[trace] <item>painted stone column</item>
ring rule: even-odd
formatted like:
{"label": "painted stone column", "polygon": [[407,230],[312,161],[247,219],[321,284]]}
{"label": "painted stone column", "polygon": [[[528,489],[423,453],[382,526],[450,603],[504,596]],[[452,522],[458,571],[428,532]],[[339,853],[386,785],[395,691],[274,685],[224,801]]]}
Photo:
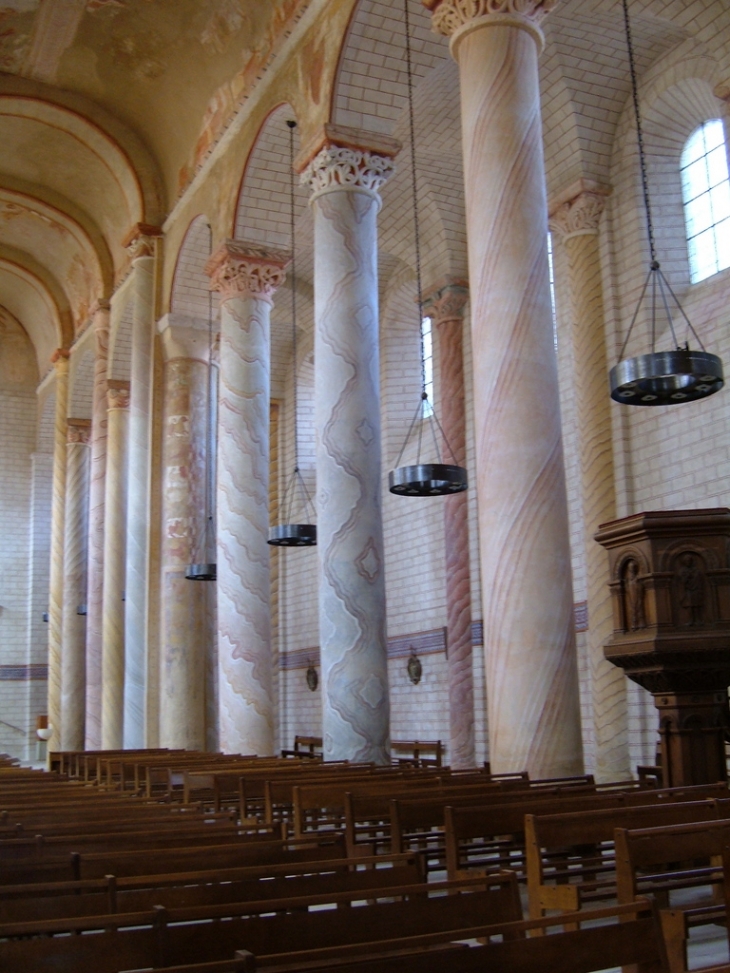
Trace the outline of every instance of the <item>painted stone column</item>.
{"label": "painted stone column", "polygon": [[221,319],[218,411],[217,498],[217,559],[219,694],[219,744],[222,751],[264,755],[274,754],[273,700],[268,529],[270,366],[270,314],[274,292],[283,281],[288,255],[240,241],[227,241],[211,257],[206,268],[211,278],[211,287],[221,294]]}
{"label": "painted stone column", "polygon": [[87,749],[97,750],[101,747],[103,588],[104,531],[104,508],[107,441],[107,368],[109,337],[109,301],[99,300],[91,311],[95,336],[95,353],[90,456],[88,555],[88,582],[86,632],[86,711],[85,732]]}
{"label": "painted stone column", "polygon": [[163,430],[163,442],[161,622],[162,634],[160,678],[160,746],[204,750],[206,746],[206,661],[209,632],[207,622],[207,592],[215,583],[186,580],[185,573],[188,563],[207,561],[206,512],[206,471],[208,380],[208,336],[206,332],[173,324],[169,317],[161,321],[165,362]]}
{"label": "painted stone column", "polygon": [[[447,497],[444,502],[444,531],[446,574],[447,623],[447,659],[449,682],[449,764],[458,770],[475,766],[474,716],[471,626],[471,600],[469,550],[468,493],[464,492]],[[430,316],[438,336],[438,347],[440,382],[438,411],[445,438],[450,451],[444,450],[443,461],[466,467],[466,434],[463,353],[463,310],[469,296],[466,281],[449,279],[426,295],[423,304],[423,313]]]}
{"label": "painted stone column", "polygon": [[312,189],[311,203],[314,215],[315,363],[315,406],[319,580],[319,607],[323,720],[323,747],[325,759],[344,759],[390,763],[390,745],[382,511],[377,264],[377,214],[381,206],[378,190],[393,170],[392,157],[399,146],[389,139],[355,141],[328,127],[301,177]]}
{"label": "painted stone column", "polygon": [[124,675],[124,628],[127,490],[128,472],[127,466],[130,384],[126,381],[108,379],[108,409],[105,502],[103,577],[102,730],[102,749],[122,749],[123,743]]}
{"label": "painted stone column", "polygon": [[143,748],[146,744],[146,707],[148,652],[150,529],[154,347],[155,326],[154,317],[154,236],[160,234],[155,228],[138,225],[126,237],[125,244],[133,255],[134,283],[129,421],[128,488],[125,600],[124,728],[122,741],[125,748]]}
{"label": "painted stone column", "polygon": [[598,233],[599,221],[610,189],[582,181],[554,200],[550,226],[562,237],[569,263],[573,326],[574,381],[576,394],[587,585],[588,621],[588,640],[596,748],[596,778],[601,781],[626,779],[632,775],[628,743],[628,708],[626,678],[623,671],[605,659],[603,648],[613,634],[613,625],[608,558],[594,537],[599,525],[616,519],[616,502],[610,403],[607,387],[608,365],[605,342],[605,326]]}
{"label": "painted stone column", "polygon": [[547,215],[538,82],[538,55],[544,42],[539,23],[555,0],[477,0],[467,5],[454,0],[424,0],[433,13],[434,30],[451,37],[450,49],[459,66],[475,389],[474,402],[490,761],[495,771],[526,769],[535,777],[571,774],[583,770],[567,507],[546,242]]}
{"label": "painted stone column", "polygon": [[87,588],[90,435],[92,421],[85,419],[68,419],[67,437],[66,494],[64,556],[62,645],[61,746],[63,750],[84,750],[85,702],[85,667]]}
{"label": "painted stone column", "polygon": [[56,377],[55,394],[55,417],[51,525],[51,549],[49,595],[48,692],[48,719],[53,732],[48,742],[48,753],[61,748],[61,642],[62,638],[64,537],[66,467],[66,453],[69,359],[69,352],[59,348],[52,357]]}

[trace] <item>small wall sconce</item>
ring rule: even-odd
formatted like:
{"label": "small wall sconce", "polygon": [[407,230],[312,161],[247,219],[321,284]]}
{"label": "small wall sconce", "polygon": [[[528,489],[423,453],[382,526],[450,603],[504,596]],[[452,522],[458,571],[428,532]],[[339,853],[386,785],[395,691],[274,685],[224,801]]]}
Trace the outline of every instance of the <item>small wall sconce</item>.
{"label": "small wall sconce", "polygon": [[411,653],[407,665],[407,670],[408,676],[411,682],[416,685],[420,682],[422,675],[422,665],[415,652],[412,648]]}
{"label": "small wall sconce", "polygon": [[87,616],[87,605],[85,604],[78,605],[76,610],[76,614],[80,616]]}
{"label": "small wall sconce", "polygon": [[318,673],[315,667],[310,663],[306,671],[306,680],[309,690],[313,692],[317,689],[319,681]]}

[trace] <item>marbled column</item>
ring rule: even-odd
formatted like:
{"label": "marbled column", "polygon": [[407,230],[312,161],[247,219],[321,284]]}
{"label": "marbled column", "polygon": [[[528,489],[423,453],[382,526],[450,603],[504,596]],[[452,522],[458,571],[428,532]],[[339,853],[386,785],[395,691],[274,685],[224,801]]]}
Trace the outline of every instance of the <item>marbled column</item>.
{"label": "marbled column", "polygon": [[[471,597],[469,549],[468,494],[463,492],[447,497],[444,502],[444,536],[446,569],[448,673],[449,677],[449,764],[457,769],[475,766],[474,717],[474,699],[471,630]],[[449,279],[424,296],[423,313],[431,317],[437,336],[440,381],[438,403],[438,412],[448,448],[443,450],[443,461],[466,467],[466,433],[463,354],[463,310],[468,298],[467,282]]]}
{"label": "marbled column", "polygon": [[301,179],[311,186],[314,219],[315,361],[315,406],[319,580],[319,607],[324,759],[347,759],[385,764],[390,762],[390,746],[382,512],[377,263],[377,216],[380,206],[379,188],[392,171],[397,143],[381,140],[382,147],[336,139],[329,128],[323,145],[310,161]]}
{"label": "marbled column", "polygon": [[613,623],[608,559],[605,550],[592,539],[599,525],[616,518],[616,504],[610,400],[607,390],[608,365],[605,342],[605,326],[598,233],[599,220],[604,208],[607,189],[583,181],[569,189],[553,202],[550,227],[560,235],[568,256],[573,325],[574,380],[581,469],[581,488],[587,582],[588,638],[596,747],[596,776],[599,781],[626,779],[632,775],[628,743],[628,708],[624,671],[605,660],[603,648],[613,633]]}
{"label": "marbled column", "polygon": [[554,349],[547,255],[547,209],[542,148],[537,61],[543,41],[539,23],[555,0],[427,0],[436,30],[451,37],[451,52],[459,65],[474,369],[474,404],[490,760],[495,771],[526,769],[535,777],[577,773],[583,767],[567,507],[561,435],[556,354]]}
{"label": "marbled column", "polygon": [[138,227],[133,229],[125,241],[133,256],[134,282],[129,423],[126,569],[124,697],[124,720],[123,739],[125,748],[140,748],[146,745],[146,705],[148,652],[150,529],[152,429],[154,354],[154,246],[150,227]]}
{"label": "marbled column", "polygon": [[288,255],[238,241],[227,241],[213,255],[207,265],[212,287],[221,294],[221,323],[218,414],[217,497],[217,561],[219,692],[219,746],[225,752],[272,755],[274,744],[268,529],[270,366],[270,313],[274,291],[283,282]]}
{"label": "marbled column", "polygon": [[58,348],[53,357],[56,378],[55,389],[55,414],[51,530],[51,549],[49,594],[48,693],[48,719],[53,732],[48,742],[48,753],[59,749],[61,744],[61,649],[63,606],[63,581],[66,457],[69,357],[68,351]]}
{"label": "marbled column", "polygon": [[69,419],[67,429],[66,502],[64,523],[63,610],[61,666],[62,671],[61,714],[61,749],[66,750],[84,750],[85,698],[85,663],[89,493],[90,433],[91,421],[86,419]]}
{"label": "marbled column", "polygon": [[102,628],[105,476],[107,443],[107,367],[109,336],[109,302],[100,299],[92,310],[93,324],[95,335],[95,352],[90,459],[88,555],[88,582],[86,632],[86,714],[85,727],[86,749],[98,750],[101,745],[102,667]]}
{"label": "marbled column", "polygon": [[162,336],[165,360],[162,469],[161,663],[160,670],[160,746],[203,750],[206,746],[206,663],[208,638],[207,597],[211,583],[187,580],[185,574],[187,564],[209,560],[206,530],[206,471],[208,379],[208,336],[206,332],[172,324],[168,317]]}
{"label": "marbled column", "polygon": [[102,749],[122,749],[123,743],[124,675],[124,604],[126,541],[128,423],[130,390],[129,382],[108,379],[108,413],[105,494],[104,554],[103,567],[102,743]]}

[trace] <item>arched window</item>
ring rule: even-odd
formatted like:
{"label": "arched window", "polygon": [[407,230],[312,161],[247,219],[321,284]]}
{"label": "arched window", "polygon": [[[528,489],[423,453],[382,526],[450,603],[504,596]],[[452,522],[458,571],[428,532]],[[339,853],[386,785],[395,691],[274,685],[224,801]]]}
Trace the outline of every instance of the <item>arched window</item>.
{"label": "arched window", "polygon": [[689,137],[682,152],[680,167],[689,257],[691,282],[696,283],[730,266],[730,186],[723,123],[719,118],[706,122]]}

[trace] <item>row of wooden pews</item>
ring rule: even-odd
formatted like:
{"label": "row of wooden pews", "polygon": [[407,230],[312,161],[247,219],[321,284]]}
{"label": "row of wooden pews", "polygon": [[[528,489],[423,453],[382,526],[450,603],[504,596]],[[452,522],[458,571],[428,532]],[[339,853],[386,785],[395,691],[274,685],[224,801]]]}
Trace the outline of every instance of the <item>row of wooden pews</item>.
{"label": "row of wooden pews", "polygon": [[[525,773],[494,776],[486,768],[463,773],[437,766],[325,764],[318,760],[160,751],[53,755],[58,772],[39,776],[29,770],[6,782],[0,766],[0,971],[121,973],[146,969],[214,973],[259,969],[282,973],[412,970],[533,970],[575,973],[638,962],[658,971],[686,969],[686,936],[705,921],[723,921],[723,861],[728,792],[725,786],[663,790],[630,782],[598,786],[590,776],[531,782]],[[631,893],[622,893],[624,851],[638,826],[641,832],[695,827],[687,874],[644,855],[641,875]],[[681,889],[707,884],[716,892],[709,902],[679,911],[667,882]],[[710,826],[715,839],[705,861],[697,843]],[[536,886],[532,860],[540,863],[540,882]],[[529,901],[529,918],[524,918],[521,894]],[[658,893],[659,912],[645,897]]]}

